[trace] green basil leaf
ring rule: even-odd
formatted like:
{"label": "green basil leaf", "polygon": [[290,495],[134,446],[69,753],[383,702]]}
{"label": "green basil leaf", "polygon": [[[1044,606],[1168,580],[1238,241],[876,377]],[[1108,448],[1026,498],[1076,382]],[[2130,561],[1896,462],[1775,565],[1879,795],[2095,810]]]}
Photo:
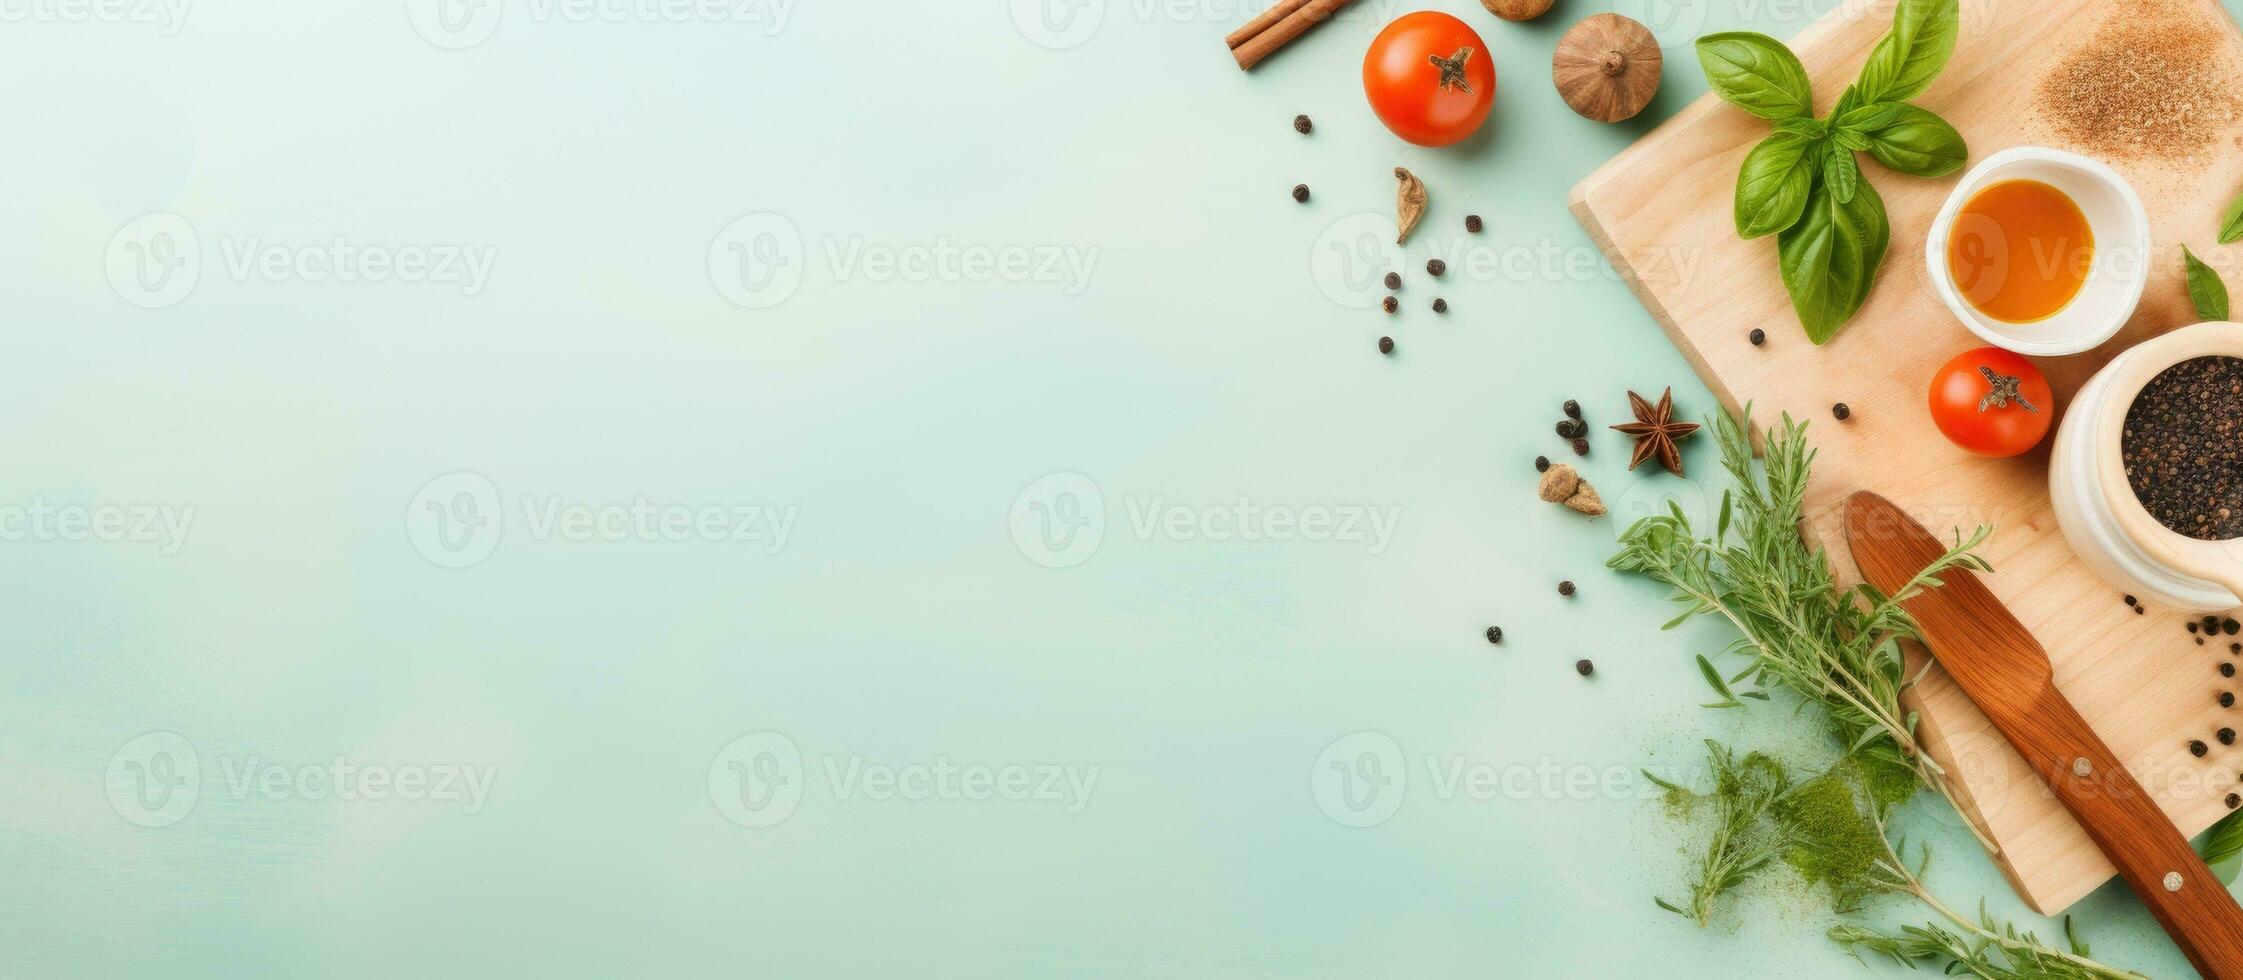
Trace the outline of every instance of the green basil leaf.
{"label": "green basil leaf", "polygon": [[2236,199],[2229,204],[2222,216],[2220,233],[2218,241],[2223,244],[2232,243],[2243,238],[2243,195],[2238,195]]}
{"label": "green basil leaf", "polygon": [[2227,289],[2217,273],[2193,254],[2184,243],[2183,247],[2186,266],[2186,280],[2187,290],[2198,316],[2209,321],[2226,321],[2229,317],[2229,302]]}
{"label": "green basil leaf", "polygon": [[1826,134],[1828,127],[1825,121],[1805,116],[1797,116],[1775,120],[1772,124],[1772,129],[1777,132],[1801,136],[1811,139],[1820,139]]}
{"label": "green basil leaf", "polygon": [[1900,118],[1904,109],[1913,108],[1902,103],[1873,103],[1845,108],[1842,112],[1835,108],[1829,125],[1834,131],[1854,133],[1865,137],[1869,134],[1892,124]]}
{"label": "green basil leaf", "polygon": [[1849,84],[1835,103],[1828,119],[1834,120],[1863,104],[1858,87]]}
{"label": "green basil leaf", "polygon": [[2222,817],[2207,833],[2199,845],[2199,851],[2206,863],[2214,866],[2213,870],[2224,884],[2234,884],[2239,864],[2237,857],[2243,857],[2243,810]]}
{"label": "green basil leaf", "polygon": [[1825,185],[1829,187],[1833,196],[1841,203],[1848,203],[1853,199],[1859,179],[1858,164],[1851,149],[1836,143],[1827,143],[1823,145],[1822,175]]}
{"label": "green basil leaf", "polygon": [[1868,115],[1868,122],[1874,125],[1867,132],[1867,151],[1884,166],[1899,172],[1926,177],[1942,176],[1960,168],[1967,158],[1967,147],[1960,133],[1936,114],[1912,105],[1885,103],[1866,108],[1880,111]]}
{"label": "green basil leaf", "polygon": [[1818,161],[1813,149],[1818,145],[1815,141],[1786,132],[1773,133],[1748,153],[1739,171],[1734,204],[1734,220],[1740,238],[1751,239],[1778,232],[1797,222],[1806,203],[1809,187]]}
{"label": "green basil leaf", "polygon": [[1832,143],[1852,152],[1864,151],[1869,149],[1870,141],[1866,135],[1855,131],[1835,128],[1830,132],[1829,137]]}
{"label": "green basil leaf", "polygon": [[1712,90],[1723,99],[1765,119],[1779,119],[1811,115],[1812,99],[1808,78],[1798,58],[1780,42],[1766,35],[1750,32],[1728,32],[1705,35],[1695,43],[1699,61]]}
{"label": "green basil leaf", "polygon": [[1959,13],[1957,0],[1901,0],[1895,12],[1893,26],[1873,50],[1858,81],[1864,103],[1895,102],[1913,98],[1928,89],[1950,58],[1959,33]]}
{"label": "green basil leaf", "polygon": [[1781,274],[1808,339],[1819,345],[1830,340],[1864,303],[1889,242],[1889,227],[1882,202],[1869,182],[1858,182],[1850,202],[1841,202],[1818,180],[1799,223],[1778,235]]}

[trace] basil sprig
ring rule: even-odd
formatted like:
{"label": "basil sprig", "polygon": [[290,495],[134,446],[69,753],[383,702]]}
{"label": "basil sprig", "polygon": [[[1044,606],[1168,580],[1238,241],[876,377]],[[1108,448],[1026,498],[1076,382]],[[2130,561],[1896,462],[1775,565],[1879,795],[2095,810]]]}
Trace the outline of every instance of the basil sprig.
{"label": "basil sprig", "polygon": [[1862,174],[1856,154],[1864,151],[1889,170],[1932,178],[1956,171],[1968,157],[1962,136],[1938,115],[1905,101],[1926,91],[1952,55],[1959,29],[1958,0],[1900,0],[1891,29],[1873,50],[1856,83],[1843,92],[1827,117],[1814,118],[1811,87],[1800,60],[1778,40],[1752,32],[1727,32],[1702,36],[1695,47],[1710,87],[1721,98],[1771,122],[1773,133],[1749,151],[1739,172],[1733,212],[1738,236],[1748,239],[1777,234],[1781,275],[1806,334],[1818,346],[1832,338],[1865,302],[1889,242],[1889,224],[1881,199]]}

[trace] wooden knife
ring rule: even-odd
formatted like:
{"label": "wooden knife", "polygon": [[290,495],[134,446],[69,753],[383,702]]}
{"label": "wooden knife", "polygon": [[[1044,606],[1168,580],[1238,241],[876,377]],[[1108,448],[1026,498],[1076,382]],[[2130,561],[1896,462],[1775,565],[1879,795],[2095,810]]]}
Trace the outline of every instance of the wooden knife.
{"label": "wooden knife", "polygon": [[[2243,909],[2172,823],[2055,686],[2048,654],[1980,580],[1969,570],[1951,570],[1942,575],[1944,584],[1902,604],[1917,623],[1936,660],[2053,790],[2201,974],[2216,980],[2243,980]],[[1859,492],[1847,501],[1846,526],[1851,552],[1865,580],[1888,594],[1896,592],[1946,551],[1942,543],[1879,494]]]}

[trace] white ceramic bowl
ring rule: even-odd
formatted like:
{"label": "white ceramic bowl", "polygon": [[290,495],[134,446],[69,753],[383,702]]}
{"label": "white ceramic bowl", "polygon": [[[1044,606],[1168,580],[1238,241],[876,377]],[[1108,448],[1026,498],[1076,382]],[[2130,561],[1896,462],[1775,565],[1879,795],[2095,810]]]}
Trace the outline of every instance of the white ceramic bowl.
{"label": "white ceramic bowl", "polygon": [[2204,356],[2243,357],[2243,324],[2212,322],[2176,330],[2126,350],[2093,376],[2074,397],[2057,432],[2050,470],[2052,500],[2060,526],[2073,551],[2115,587],[2166,606],[2194,612],[2217,612],[2235,608],[2243,591],[2243,538],[2221,541],[2195,540],[2166,528],[2150,515],[2128,484],[2121,455],[2124,420],[2136,397],[2149,381],[2176,363]]}
{"label": "white ceramic bowl", "polygon": [[[1958,182],[1932,224],[1926,244],[1926,261],[1930,279],[1943,302],[1966,327],[1989,343],[2027,356],[2061,356],[2091,350],[2111,338],[2135,312],[2148,275],[2151,241],[2145,210],[2131,186],[2111,168],[2085,156],[2049,148],[2028,146],[2005,149],[1982,160]],[[2028,323],[2011,323],[1988,317],[1969,305],[1953,281],[1947,263],[1948,240],[1958,213],[1971,196],[1991,183],[2016,179],[2037,180],[2059,189],[2080,207],[2095,238],[2092,263],[2081,289],[2063,309],[2048,318]]]}

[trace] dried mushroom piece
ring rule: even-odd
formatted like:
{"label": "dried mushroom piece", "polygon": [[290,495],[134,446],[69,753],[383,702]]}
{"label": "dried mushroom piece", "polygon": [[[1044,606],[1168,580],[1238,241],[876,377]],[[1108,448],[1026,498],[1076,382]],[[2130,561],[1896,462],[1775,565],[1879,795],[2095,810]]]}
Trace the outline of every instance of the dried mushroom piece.
{"label": "dried mushroom piece", "polygon": [[1408,236],[1422,218],[1427,206],[1428,196],[1425,184],[1405,168],[1397,167],[1394,172],[1399,182],[1397,204],[1397,244],[1404,244]]}

